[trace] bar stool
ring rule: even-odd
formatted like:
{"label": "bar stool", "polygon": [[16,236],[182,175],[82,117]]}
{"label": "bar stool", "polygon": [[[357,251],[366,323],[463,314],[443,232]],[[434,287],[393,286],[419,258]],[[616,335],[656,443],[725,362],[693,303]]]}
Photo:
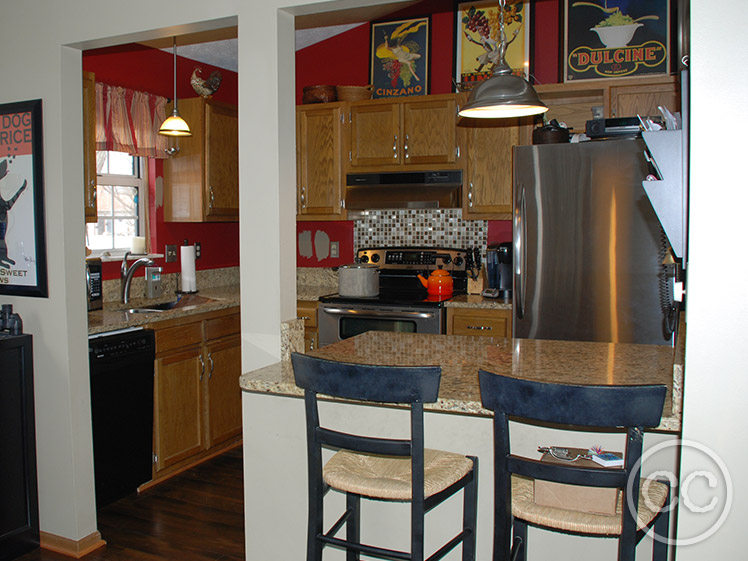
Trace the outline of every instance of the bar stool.
{"label": "bar stool", "polygon": [[[618,560],[634,561],[636,546],[649,528],[653,526],[656,536],[653,548],[653,560],[667,561],[669,483],[646,479],[640,482],[643,428],[657,426],[661,418],[666,391],[663,385],[637,386],[581,386],[546,383],[507,377],[480,370],[479,377],[483,405],[494,412],[494,470],[495,492],[494,519],[494,561],[509,559],[526,560],[527,525],[579,535],[618,538]],[[508,417],[517,422],[536,421],[558,425],[563,429],[594,427],[616,430],[626,428],[627,436],[624,464],[621,468],[595,468],[575,466],[573,462],[552,463],[529,459],[511,454]],[[597,514],[576,509],[537,505],[534,496],[534,484],[539,480],[590,487],[623,489],[618,495],[615,515]]]}
{"label": "bar stool", "polygon": [[[424,561],[424,514],[463,488],[463,530],[427,559],[435,561],[462,543],[462,561],[473,561],[475,557],[475,531],[477,515],[477,458],[448,452],[424,449],[424,433],[423,404],[436,402],[441,374],[441,367],[399,367],[364,365],[332,361],[292,352],[292,362],[296,384],[305,390],[309,487],[308,492],[308,508],[307,561],[321,561],[323,548],[328,545],[345,549],[348,561],[358,560],[362,553],[388,559]],[[320,426],[317,402],[317,393],[364,402],[409,404],[411,424],[411,439],[395,439],[363,436],[341,432]],[[411,551],[407,552],[360,543],[360,504],[362,498],[389,501],[407,501],[411,503]],[[328,532],[323,531],[323,497],[331,488],[346,493],[346,510]],[[322,468],[322,447],[340,449]],[[346,529],[346,539],[335,537],[344,525]]]}

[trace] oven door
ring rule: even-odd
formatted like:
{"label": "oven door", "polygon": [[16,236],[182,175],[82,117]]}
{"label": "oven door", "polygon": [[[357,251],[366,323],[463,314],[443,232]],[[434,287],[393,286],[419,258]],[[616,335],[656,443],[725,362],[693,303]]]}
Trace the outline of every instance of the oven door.
{"label": "oven door", "polygon": [[416,333],[430,333],[439,334],[444,332],[444,308],[411,306],[400,309],[395,309],[384,306],[370,306],[320,303],[318,317],[319,345],[323,346],[343,340],[368,331],[382,331]]}

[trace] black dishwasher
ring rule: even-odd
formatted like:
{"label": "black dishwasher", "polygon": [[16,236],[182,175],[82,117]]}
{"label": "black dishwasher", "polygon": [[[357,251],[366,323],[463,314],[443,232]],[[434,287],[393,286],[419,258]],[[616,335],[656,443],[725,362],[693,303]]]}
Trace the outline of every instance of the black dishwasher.
{"label": "black dishwasher", "polygon": [[153,438],[153,402],[155,345],[153,332],[141,328],[106,333],[89,336],[90,380],[96,503],[99,508],[136,491],[138,486],[152,478]]}

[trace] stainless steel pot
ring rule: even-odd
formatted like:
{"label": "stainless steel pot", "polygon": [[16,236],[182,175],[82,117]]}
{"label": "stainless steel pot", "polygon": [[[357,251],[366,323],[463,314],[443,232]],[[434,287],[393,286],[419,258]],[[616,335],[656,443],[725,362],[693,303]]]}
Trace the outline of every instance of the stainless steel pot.
{"label": "stainless steel pot", "polygon": [[338,272],[338,281],[339,286],[338,291],[339,295],[345,297],[373,297],[379,295],[379,270],[377,265],[363,263],[340,266]]}

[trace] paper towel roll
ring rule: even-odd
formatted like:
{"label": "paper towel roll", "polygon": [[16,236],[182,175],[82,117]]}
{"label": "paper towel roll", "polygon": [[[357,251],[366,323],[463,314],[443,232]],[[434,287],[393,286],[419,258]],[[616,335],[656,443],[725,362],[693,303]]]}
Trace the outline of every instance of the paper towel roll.
{"label": "paper towel roll", "polygon": [[193,244],[189,246],[180,246],[181,280],[181,292],[196,292],[195,248]]}

